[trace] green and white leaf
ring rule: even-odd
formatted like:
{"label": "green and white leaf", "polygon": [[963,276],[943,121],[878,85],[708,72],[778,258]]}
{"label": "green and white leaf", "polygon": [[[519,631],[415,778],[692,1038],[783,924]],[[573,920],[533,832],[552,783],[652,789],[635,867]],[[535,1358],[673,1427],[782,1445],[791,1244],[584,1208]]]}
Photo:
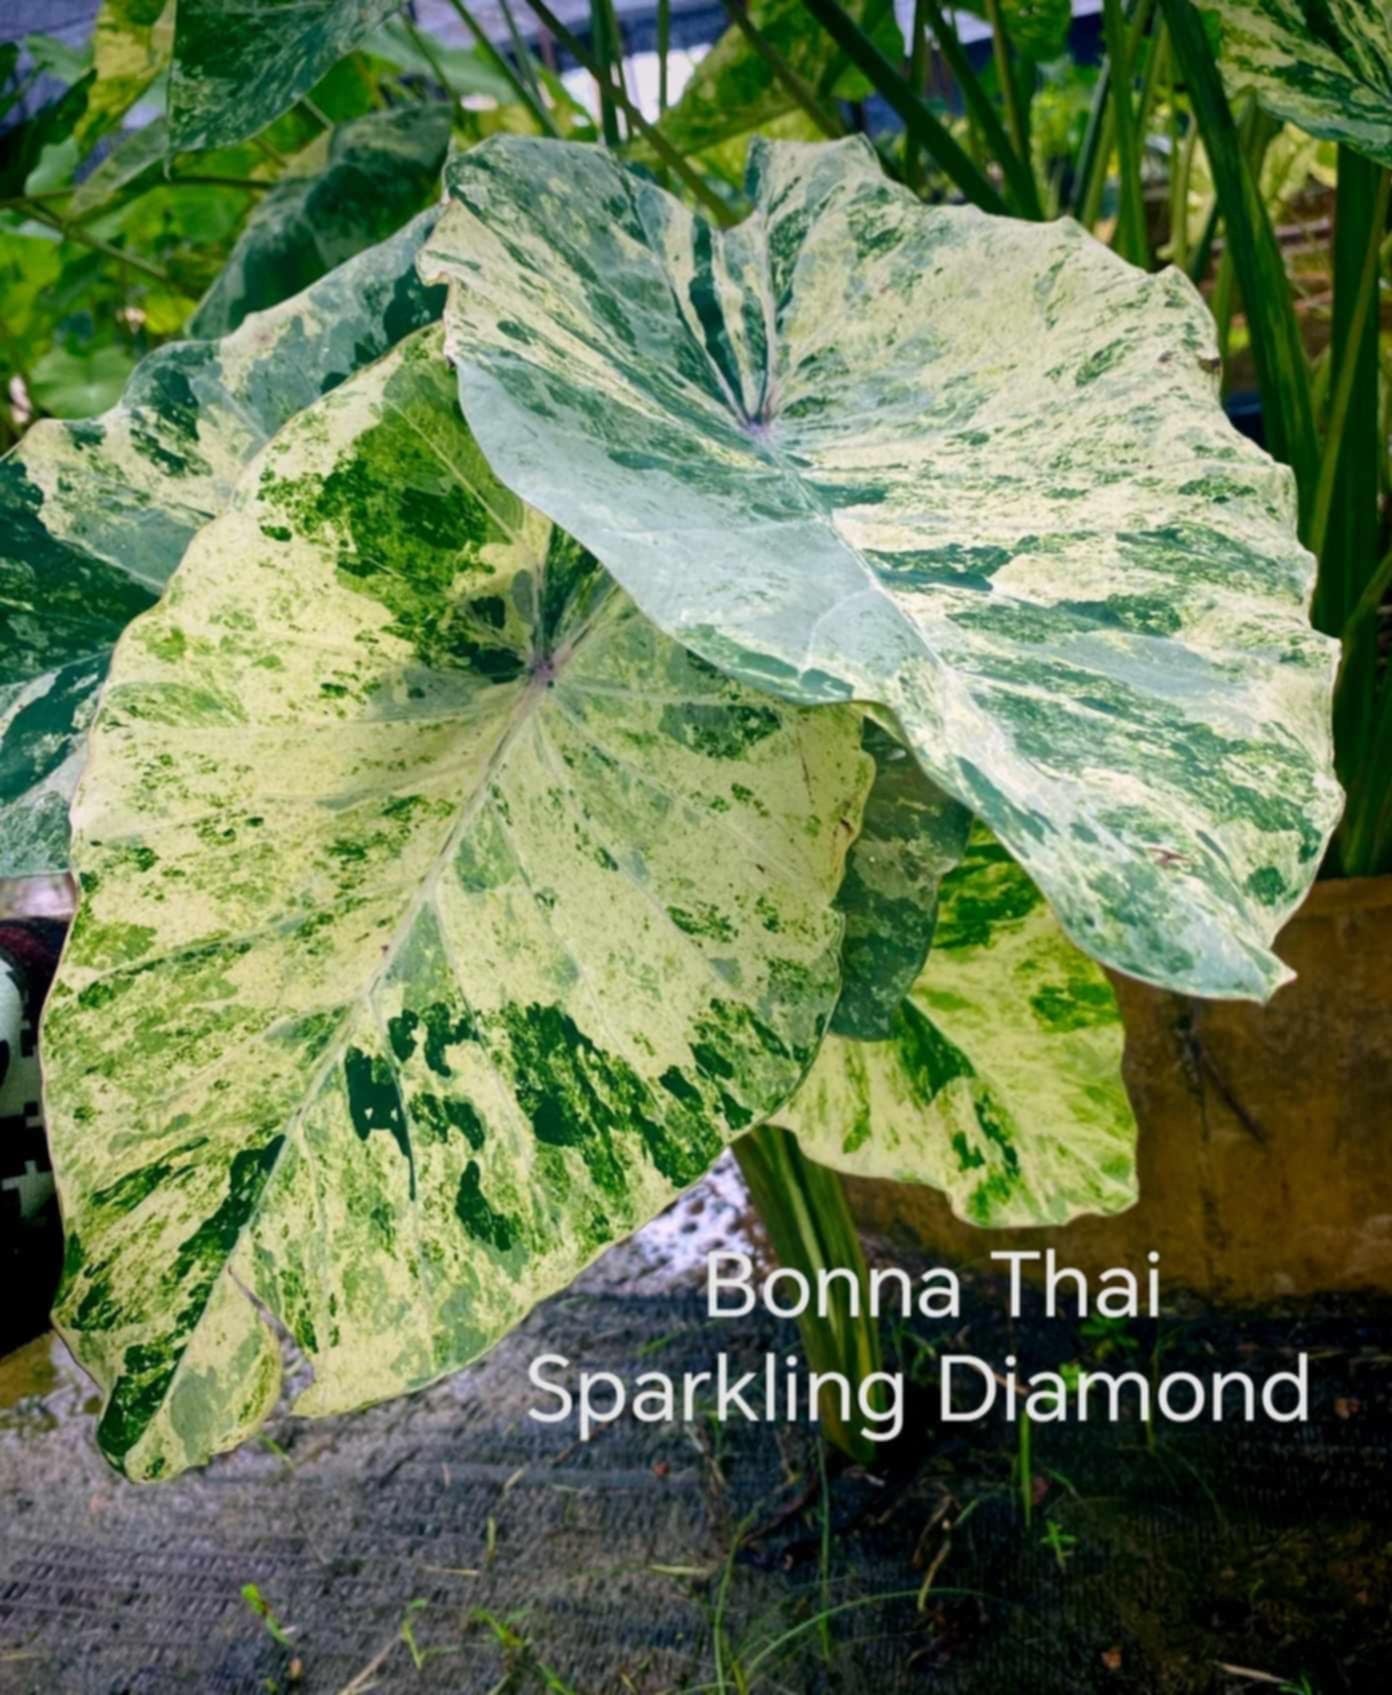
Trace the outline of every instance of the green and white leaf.
{"label": "green and white leaf", "polygon": [[1269,110],[1316,136],[1343,144],[1392,169],[1392,0],[1204,0],[1201,9],[1217,26],[1224,79],[1234,93],[1254,92]]}
{"label": "green and white leaf", "polygon": [[1136,1200],[1135,1124],[1121,1076],[1123,1029],[1115,997],[1105,974],[1065,938],[1037,887],[982,827],[977,826],[962,864],[943,879],[932,951],[917,983],[896,1014],[890,1040],[869,1043],[828,1037],[806,1081],[777,1121],[795,1131],[809,1156],[846,1173],[936,1186],[966,1223],[993,1228],[1061,1224],[1080,1214],[1121,1212]]}
{"label": "green and white leaf", "polygon": [[364,36],[400,8],[401,0],[258,0],[239,0],[234,13],[224,0],[177,0],[169,95],[170,143],[174,150],[195,150],[225,145],[256,133],[287,109]]}
{"label": "green and white leaf", "polygon": [[170,58],[176,0],[103,0],[92,29],[94,64],[97,74],[89,108],[114,121],[128,111],[165,69]]}
{"label": "green and white leaf", "polygon": [[371,113],[334,128],[327,141],[327,158],[312,172],[283,179],[255,208],[216,282],[203,298],[188,326],[191,337],[214,338],[230,334],[250,313],[276,303],[301,290],[349,258],[384,239],[438,197],[439,176],[450,137],[450,109],[442,102]]}
{"label": "green and white leaf", "polygon": [[940,880],[960,861],[972,820],[966,810],[931,783],[906,748],[867,718],[862,729],[862,745],[875,761],[875,780],[865,806],[861,831],[850,851],[837,905],[846,919],[841,954],[842,990],[829,1027],[834,1033],[864,1041],[888,1037],[896,1013],[921,972],[932,939]]}
{"label": "green and white leaf", "polygon": [[[799,105],[733,22],[697,65],[679,97],[658,122],[663,135],[683,155],[702,154],[740,139],[745,145],[752,136],[802,111]],[[817,92],[851,99],[863,97],[869,91],[866,82],[798,0],[750,0],[748,18],[795,73]],[[902,58],[903,44],[890,0],[848,0],[845,9],[890,58]]]}
{"label": "green and white leaf", "polygon": [[1143,979],[1197,994],[1266,997],[1289,976],[1269,942],[1310,885],[1340,804],[1328,726],[1337,647],[1308,626],[1313,561],[1296,540],[1292,476],[1233,431],[1218,405],[1213,322],[1184,277],[1135,271],[1069,221],[1035,224],[924,204],[885,177],[863,139],[819,146],[754,143],[747,222],[722,233],[601,151],[512,137],[491,140],[446,167],[454,199],[422,253],[423,275],[452,284],[445,322],[465,413],[498,476],[592,550],[662,629],[736,678],[804,703],[859,699],[889,712],[930,778],[986,822],[1038,882],[1070,936],[1094,957]]}
{"label": "green and white leaf", "polygon": [[438,329],[427,330],[290,422],[247,473],[226,513],[198,535],[160,607],[133,626],[118,649],[74,811],[82,901],[43,1027],[50,1133],[69,1240],[58,1323],[108,1396],[99,1439],[130,1476],[168,1475],[246,1437],[277,1391],[278,1349],[251,1296],[292,1332],[316,1374],[299,1410],[325,1414],[410,1390],[468,1361],[696,1178],[734,1136],[784,1103],[810,1065],[838,991],[836,892],[872,773],[854,711],[809,712],[750,693],[661,636],[583,550],[497,485],[463,423]]}
{"label": "green and white leaf", "polygon": [[287,419],[408,333],[439,315],[440,298],[418,281],[413,260],[435,213],[429,212],[381,246],[351,261],[297,297],[252,319],[224,342],[168,343],[140,362],[119,405],[103,416],[76,423],[40,421],[0,463],[0,876],[60,871],[67,865],[68,805],[80,764],[86,726],[115,641],[127,623],[156,600],[195,532],[224,506],[243,467]]}

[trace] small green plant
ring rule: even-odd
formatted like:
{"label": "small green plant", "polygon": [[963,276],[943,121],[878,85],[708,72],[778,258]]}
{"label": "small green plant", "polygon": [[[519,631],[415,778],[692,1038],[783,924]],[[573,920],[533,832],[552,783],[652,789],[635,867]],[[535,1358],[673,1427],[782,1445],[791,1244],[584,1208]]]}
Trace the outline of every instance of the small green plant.
{"label": "small green plant", "polygon": [[1049,1519],[1041,1544],[1049,1549],[1053,1555],[1060,1572],[1066,1572],[1070,1561],[1078,1544],[1078,1537],[1064,1530],[1057,1520]]}
{"label": "small green plant", "polygon": [[518,1673],[531,1673],[538,1679],[548,1695],[578,1695],[576,1691],[549,1666],[538,1658],[524,1630],[525,1611],[512,1613],[504,1617],[486,1608],[472,1608],[468,1615],[468,1622],[489,1632],[502,1651],[507,1671],[505,1677],[497,1687],[498,1695],[511,1686]]}
{"label": "small green plant", "polygon": [[262,1623],[267,1633],[276,1644],[284,1648],[291,1648],[291,1631],[282,1624],[276,1614],[255,1583],[249,1582],[241,1588],[242,1598],[250,1610]]}

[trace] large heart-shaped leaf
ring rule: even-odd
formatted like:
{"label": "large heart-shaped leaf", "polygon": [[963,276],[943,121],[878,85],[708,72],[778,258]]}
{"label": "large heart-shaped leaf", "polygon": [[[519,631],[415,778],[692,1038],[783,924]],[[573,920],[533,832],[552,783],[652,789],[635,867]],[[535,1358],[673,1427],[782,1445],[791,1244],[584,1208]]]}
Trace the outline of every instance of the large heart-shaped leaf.
{"label": "large heart-shaped leaf", "polygon": [[230,333],[250,314],[301,290],[354,255],[384,239],[437,196],[438,180],[450,135],[450,107],[437,102],[370,113],[333,129],[323,167],[307,175],[284,178],[255,209],[222,271],[190,321],[189,335],[213,339]]}
{"label": "large heart-shaped leaf", "polygon": [[779,1117],[817,1161],[849,1173],[931,1185],[944,1191],[960,1218],[982,1227],[1060,1224],[1079,1214],[1123,1211],[1135,1201],[1135,1124],[1121,1076],[1123,1029],[1115,997],[1103,971],[1066,940],[1034,883],[979,825],[962,862],[941,883],[932,954],[911,993],[893,1016],[891,1038],[875,1043],[828,1037],[805,1083]]}
{"label": "large heart-shaped leaf", "polygon": [[1212,323],[1194,289],[1174,271],[1152,278],[1126,265],[1069,221],[1041,225],[923,204],[883,177],[868,143],[754,145],[749,220],[724,234],[601,151],[497,137],[447,167],[455,199],[422,252],[423,275],[453,283],[445,321],[465,412],[499,477],[592,549],[661,628],[734,676],[801,702],[864,699],[892,712],[928,775],[987,822],[1043,889],[1068,932],[1085,950],[1135,976],[1199,994],[1264,997],[1289,976],[1268,945],[1311,881],[1339,806],[1327,727],[1336,648],[1307,625],[1312,562],[1296,540],[1291,475],[1233,432],[1217,403]]}
{"label": "large heart-shaped leaf", "polygon": [[439,312],[440,299],[415,276],[414,257],[434,212],[219,343],[172,343],[154,351],[137,368],[119,405],[104,416],[78,423],[39,422],[0,464],[0,876],[59,871],[67,865],[67,806],[77,774],[87,719],[117,637],[130,619],[155,601],[195,531],[223,506],[242,468],[286,419]]}
{"label": "large heart-shaped leaf", "polygon": [[1203,0],[1201,10],[1218,24],[1221,68],[1233,92],[1253,91],[1272,112],[1321,138],[1338,141],[1392,169],[1392,0]]}
{"label": "large heart-shaped leaf", "polygon": [[132,627],[118,649],[74,811],[82,900],[43,1031],[51,1138],[70,1241],[60,1327],[109,1395],[99,1434],[107,1453],[134,1477],[167,1474],[241,1439],[276,1394],[278,1349],[249,1292],[292,1332],[316,1371],[300,1410],[327,1413],[407,1390],[465,1362],[698,1177],[728,1140],[785,1102],[811,1062],[838,989],[835,892],[872,772],[853,711],[808,712],[752,694],[665,639],[575,544],[497,485],[459,415],[439,330],[427,330],[290,422],[244,479],[229,510],[197,537],[161,606]]}
{"label": "large heart-shaped leaf", "polygon": [[168,96],[171,148],[193,150],[225,145],[256,133],[287,109],[366,33],[400,8],[401,0],[268,0],[240,0],[233,12],[225,0],[178,0]]}

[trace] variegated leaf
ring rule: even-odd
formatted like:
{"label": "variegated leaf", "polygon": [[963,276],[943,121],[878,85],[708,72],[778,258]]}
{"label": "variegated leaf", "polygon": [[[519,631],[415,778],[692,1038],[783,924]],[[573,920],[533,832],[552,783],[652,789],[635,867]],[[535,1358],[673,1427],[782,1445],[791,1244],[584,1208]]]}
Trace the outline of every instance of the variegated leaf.
{"label": "variegated leaf", "polygon": [[1123,1030],[1114,994],[1103,972],[1065,938],[1034,883],[981,826],[976,827],[963,863],[943,880],[933,947],[923,973],[894,1017],[891,1039],[870,1043],[828,1037],[804,1085],[778,1117],[816,1160],[846,1172],[941,1188],[961,1219],[984,1228],[1062,1223],[1079,1214],[1122,1211],[1135,1201],[1135,1123],[1121,1077]]}
{"label": "variegated leaf", "polygon": [[198,536],[160,607],[133,625],[118,649],[74,811],[82,899],[43,1031],[51,1137],[70,1244],[58,1323],[108,1396],[99,1436],[109,1456],[136,1478],[171,1474],[254,1430],[276,1393],[279,1350],[256,1301],[293,1333],[316,1374],[299,1410],[326,1414],[414,1388],[465,1362],[700,1175],[729,1139],[785,1102],[810,1064],[837,993],[840,925],[831,905],[872,772],[853,711],[808,712],[752,694],[662,637],[583,550],[497,485],[463,423],[438,328],[425,331],[291,421],[247,474],[227,512]]}
{"label": "variegated leaf", "polygon": [[1392,0],[1202,0],[1201,11],[1217,22],[1224,79],[1235,93],[1253,91],[1271,111],[1320,138],[1337,141],[1392,169]]}
{"label": "variegated leaf", "polygon": [[116,120],[143,95],[168,63],[172,41],[175,0],[103,0],[93,26],[94,65],[97,75],[88,108]]}
{"label": "variegated leaf", "polygon": [[868,143],[754,144],[748,221],[724,234],[601,151],[500,137],[447,167],[455,198],[422,254],[423,275],[453,284],[445,321],[465,412],[499,477],[592,549],[661,628],[737,678],[802,702],[863,699],[892,713],[930,778],[987,822],[1037,881],[1079,946],[1134,976],[1199,994],[1264,997],[1289,976],[1269,942],[1310,884],[1339,807],[1328,725],[1336,646],[1308,627],[1312,561],[1297,541],[1291,475],[1233,432],[1218,405],[1212,320],[1184,277],[1134,271],[1073,224],[993,219],[972,208],[928,207],[883,177]]}
{"label": "variegated leaf", "polygon": [[400,8],[401,0],[241,0],[232,12],[225,0],[177,0],[169,95],[170,144],[174,150],[195,150],[225,145],[256,133],[287,109],[367,33]]}
{"label": "variegated leaf", "polygon": [[281,180],[256,207],[218,277],[189,322],[189,335],[216,339],[236,329],[249,313],[270,306],[301,290],[354,255],[379,242],[438,197],[438,182],[450,136],[450,108],[441,102],[370,113],[335,128],[328,139],[327,157],[318,169]]}
{"label": "variegated leaf", "polygon": [[154,351],[135,370],[119,405],[102,417],[75,423],[39,422],[0,464],[0,876],[61,870],[67,863],[67,808],[79,766],[85,728],[115,640],[129,620],[156,600],[195,531],[222,507],[243,467],[288,418],[406,334],[438,316],[441,299],[417,278],[413,258],[435,213],[429,212],[384,244],[330,274],[301,295],[257,317],[221,343],[172,343]]}
{"label": "variegated leaf", "polygon": [[862,745],[875,761],[876,775],[864,812],[861,831],[850,851],[837,905],[846,918],[841,957],[842,989],[829,1027],[834,1033],[864,1041],[888,1037],[896,1012],[920,974],[932,938],[940,879],[960,861],[972,819],[966,810],[931,783],[905,747],[868,719],[862,730]]}

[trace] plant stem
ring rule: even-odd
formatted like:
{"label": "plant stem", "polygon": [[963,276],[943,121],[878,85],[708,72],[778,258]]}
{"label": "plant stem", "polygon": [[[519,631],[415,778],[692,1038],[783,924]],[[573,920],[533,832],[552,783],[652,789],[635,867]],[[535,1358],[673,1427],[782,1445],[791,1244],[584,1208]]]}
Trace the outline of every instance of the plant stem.
{"label": "plant stem", "polygon": [[1380,281],[1389,192],[1389,173],[1350,151],[1341,148],[1334,242],[1334,323],[1329,355],[1334,374],[1310,538],[1320,560],[1314,619],[1321,628],[1341,637],[1343,655],[1335,698],[1334,724],[1337,770],[1348,797],[1330,865],[1345,876],[1372,876],[1392,869],[1392,819],[1388,804],[1388,773],[1392,760],[1392,693],[1381,657],[1379,612],[1392,581],[1392,554],[1375,566],[1381,543],[1380,485],[1385,438],[1379,397]]}
{"label": "plant stem", "polygon": [[193,185],[222,187],[252,191],[265,192],[278,186],[276,180],[201,174],[182,174],[170,176],[165,180],[168,186]]}
{"label": "plant stem", "polygon": [[249,142],[272,164],[280,171],[284,171],[289,164],[289,160],[261,135],[255,135],[249,138]]}
{"label": "plant stem", "polygon": [[[1182,140],[1176,142],[1171,190],[1171,261],[1178,269],[1188,272],[1190,261],[1188,234],[1189,196],[1193,162],[1199,139],[1197,124],[1191,121]],[[1171,108],[1174,112],[1173,54],[1171,52]]]}
{"label": "plant stem", "polygon": [[117,262],[143,274],[171,290],[176,286],[165,271],[96,237],[76,223],[63,220],[40,205],[28,204],[24,207],[33,216],[61,233],[64,239],[71,239],[96,251]]}
{"label": "plant stem", "polygon": [[590,39],[594,67],[591,72],[595,82],[600,102],[601,129],[605,145],[616,150],[623,140],[618,125],[616,100],[610,74],[617,46],[610,35],[610,16],[604,0],[590,0]]}
{"label": "plant stem", "polygon": [[[927,42],[928,10],[925,0],[914,0],[909,76],[909,80],[914,93],[921,100],[926,97],[928,54]],[[917,139],[905,133],[904,174],[906,185],[917,191],[921,184],[921,151]]]}
{"label": "plant stem", "polygon": [[669,100],[670,5],[672,0],[658,0],[656,24],[656,47],[658,59],[658,102],[659,116],[667,111]]}
{"label": "plant stem", "polygon": [[798,1322],[808,1365],[815,1372],[839,1372],[851,1387],[852,1418],[843,1421],[836,1394],[823,1393],[818,1404],[823,1434],[858,1463],[872,1462],[876,1449],[854,1417],[864,1379],[881,1368],[879,1336],[873,1319],[868,1316],[868,1278],[859,1238],[839,1175],[805,1158],[791,1132],[764,1125],[736,1141],[733,1151],[780,1265],[802,1272],[815,1291],[819,1272],[834,1269],[850,1271],[858,1286],[857,1310],[853,1312],[841,1278],[830,1285],[827,1316],[821,1318],[811,1306]]}
{"label": "plant stem", "polygon": [[[661,160],[673,170],[720,224],[727,227],[737,220],[737,215],[688,164],[662,133],[649,123],[623,90],[610,84],[606,74],[602,79],[613,100],[622,108],[635,128],[653,148]],[[601,73],[596,61],[541,0],[527,0],[529,7],[560,44],[597,82],[601,80]]]}
{"label": "plant stem", "polygon": [[[1339,633],[1359,592],[1358,573],[1376,557],[1377,489],[1378,298],[1381,249],[1387,222],[1390,174],[1346,148],[1340,148],[1335,237],[1335,321],[1332,356],[1336,370],[1308,536],[1309,545],[1321,564],[1315,619],[1322,629]],[[1327,553],[1336,487],[1342,491],[1342,516],[1333,538],[1345,544]],[[1367,508],[1360,523],[1355,508]]]}
{"label": "plant stem", "polygon": [[527,108],[545,135],[559,139],[560,133],[547,105],[535,99],[514,68],[486,34],[461,0],[449,0],[452,8],[471,34],[484,57],[508,84],[520,103]]}
{"label": "plant stem", "polygon": [[1302,533],[1306,533],[1318,475],[1319,455],[1306,361],[1282,255],[1255,174],[1243,148],[1201,18],[1189,0],[1163,0],[1173,49],[1203,136],[1248,321],[1271,451],[1295,471],[1300,498]]}
{"label": "plant stem", "polygon": [[513,12],[507,0],[498,0],[507,27],[520,77],[524,80],[537,106],[544,106],[544,100],[531,55],[522,37]]}
{"label": "plant stem", "polygon": [[988,150],[999,162],[1009,188],[1014,210],[1021,216],[1033,219],[1042,218],[1037,185],[1028,157],[1019,154],[1006,131],[995,105],[973,69],[951,23],[946,17],[938,0],[925,0],[925,7],[939,50],[962,92],[971,125],[980,131]]}
{"label": "plant stem", "polygon": [[1000,0],[986,0],[987,17],[992,31],[992,48],[1011,142],[1019,158],[1028,163],[1031,156],[1029,104],[1021,87],[1020,74],[1013,57],[1002,13]]}
{"label": "plant stem", "polygon": [[816,92],[793,68],[773,44],[750,22],[746,0],[723,0],[725,9],[758,57],[767,64],[775,79],[828,139],[837,139],[845,134],[845,128],[836,113],[824,104]]}
{"label": "plant stem", "polygon": [[1392,870],[1392,787],[1385,775],[1392,767],[1392,687],[1386,677],[1377,685],[1376,640],[1371,641],[1372,663],[1359,665],[1353,674],[1367,680],[1367,691],[1357,702],[1361,721],[1356,760],[1351,770],[1340,760],[1340,775],[1348,793],[1348,804],[1338,834],[1339,869],[1345,877],[1380,876]]}
{"label": "plant stem", "polygon": [[[1112,92],[1114,69],[1110,60],[1103,65],[1095,91],[1073,194],[1074,216],[1091,230],[1098,221],[1112,153],[1115,146],[1115,116]],[[1127,61],[1134,63],[1150,23],[1156,0],[1135,0],[1129,16],[1127,36]]]}
{"label": "plant stem", "polygon": [[908,132],[968,198],[987,212],[1002,213],[1009,209],[994,186],[915,92],[906,78],[886,59],[875,44],[835,0],[804,0],[804,5],[904,123]]}
{"label": "plant stem", "polygon": [[408,10],[402,10],[401,20],[412,41],[429,66],[434,77],[444,95],[450,99],[454,98],[453,87],[433,46],[416,25]]}
{"label": "plant stem", "polygon": [[1122,257],[1146,269],[1149,261],[1136,109],[1132,105],[1133,60],[1121,0],[1103,0],[1104,30],[1111,67],[1111,87],[1120,182],[1120,208],[1113,245]]}

